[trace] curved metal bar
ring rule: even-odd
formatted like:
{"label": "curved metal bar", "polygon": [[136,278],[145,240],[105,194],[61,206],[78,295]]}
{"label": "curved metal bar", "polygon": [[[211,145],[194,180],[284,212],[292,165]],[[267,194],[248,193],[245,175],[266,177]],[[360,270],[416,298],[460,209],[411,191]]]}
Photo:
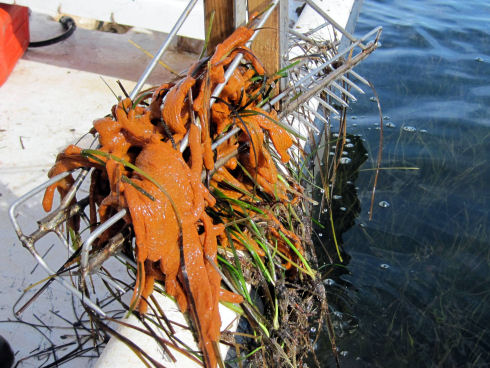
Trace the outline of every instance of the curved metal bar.
{"label": "curved metal bar", "polygon": [[92,247],[92,243],[105,231],[114,224],[125,216],[128,210],[123,209],[106,221],[99,226],[90,235],[85,241],[82,246],[80,263],[81,263],[81,274],[82,279],[86,278],[89,257],[89,253]]}
{"label": "curved metal bar", "polygon": [[45,182],[28,192],[22,196],[13,203],[12,204],[9,209],[9,216],[15,230],[19,238],[24,237],[23,233],[17,220],[16,219],[16,210],[18,206],[44,189],[71,174],[71,172],[65,172],[57,175]]}

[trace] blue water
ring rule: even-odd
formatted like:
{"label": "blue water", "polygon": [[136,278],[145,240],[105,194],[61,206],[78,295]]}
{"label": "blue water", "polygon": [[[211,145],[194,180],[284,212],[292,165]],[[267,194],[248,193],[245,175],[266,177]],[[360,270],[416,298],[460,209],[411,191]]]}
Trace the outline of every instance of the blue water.
{"label": "blue water", "polygon": [[[369,155],[355,182],[360,208],[352,227],[342,235],[342,243],[350,258],[330,276],[331,280],[326,286],[343,367],[490,367],[490,221],[488,213],[490,205],[490,2],[485,0],[447,1],[396,0],[386,1],[365,0],[356,31],[359,36],[378,25],[383,26],[382,46],[356,70],[372,81],[379,95],[385,119],[382,168],[401,168],[381,171],[378,183],[372,222],[368,217],[374,173],[368,169],[374,167],[379,145],[378,112],[368,93],[352,106],[349,116],[349,133],[361,135]],[[325,357],[331,348],[325,337],[318,347]],[[331,366],[333,360],[324,357],[325,366]],[[378,206],[379,201],[389,202],[389,207]],[[414,127],[415,131],[405,131],[404,127]]]}

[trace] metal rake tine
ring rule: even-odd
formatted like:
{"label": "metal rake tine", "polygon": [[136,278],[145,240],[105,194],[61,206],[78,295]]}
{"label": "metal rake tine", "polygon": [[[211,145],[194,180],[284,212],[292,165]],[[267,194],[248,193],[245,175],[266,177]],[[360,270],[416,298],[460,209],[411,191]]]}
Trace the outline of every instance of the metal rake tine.
{"label": "metal rake tine", "polygon": [[353,88],[355,89],[362,94],[365,94],[365,92],[357,85],[347,77],[344,75],[341,77],[342,81],[343,81],[348,84]]}
{"label": "metal rake tine", "polygon": [[316,45],[318,44],[318,41],[316,41],[307,36],[305,32],[305,34],[298,32],[295,30],[291,28],[289,28],[288,32],[298,38],[306,42]]}
{"label": "metal rake tine", "polygon": [[[295,114],[297,118],[301,121],[308,127],[313,130],[318,134],[320,133],[320,130],[312,123],[306,119],[297,111],[293,112],[293,114]],[[311,112],[317,117],[320,115],[310,107],[309,107],[307,103],[306,102],[303,106],[304,108],[305,106],[307,110]]]}
{"label": "metal rake tine", "polygon": [[[335,61],[336,61],[353,49],[361,42],[361,38],[337,55],[321,64],[314,69],[303,76],[297,81],[296,81],[294,85],[290,87],[281,93],[269,102],[269,105],[273,105],[283,98],[294,88],[296,88],[315,75],[323,71],[323,69],[330,65]],[[374,30],[363,36],[364,37],[369,37],[370,34],[374,33]]]}
{"label": "metal rake tine", "polygon": [[319,104],[320,104],[328,110],[332,112],[338,116],[340,116],[340,114],[336,109],[326,102],[320,97],[318,96],[313,97],[318,100]]}
{"label": "metal rake tine", "polygon": [[357,101],[357,98],[344,88],[334,81],[333,81],[329,84],[333,87],[334,87],[350,98],[351,100],[356,101]]}
{"label": "metal rake tine", "polygon": [[363,83],[368,86],[370,85],[368,81],[360,75],[353,70],[352,69],[347,73],[350,74]]}
{"label": "metal rake tine", "polygon": [[[320,114],[314,109],[307,104],[309,103],[305,103],[304,106],[304,107],[309,111],[317,118],[325,124],[328,124],[328,121]],[[320,130],[318,128],[314,127],[315,130],[317,134],[320,134]]]}
{"label": "metal rake tine", "polygon": [[327,87],[328,88],[324,88],[323,91],[324,92],[338,102],[343,106],[346,107],[350,106],[345,102],[345,101],[338,96]]}
{"label": "metal rake tine", "polygon": [[315,28],[308,31],[303,34],[309,36],[328,26],[330,25],[334,26],[333,25],[327,22],[323,22],[323,23]]}

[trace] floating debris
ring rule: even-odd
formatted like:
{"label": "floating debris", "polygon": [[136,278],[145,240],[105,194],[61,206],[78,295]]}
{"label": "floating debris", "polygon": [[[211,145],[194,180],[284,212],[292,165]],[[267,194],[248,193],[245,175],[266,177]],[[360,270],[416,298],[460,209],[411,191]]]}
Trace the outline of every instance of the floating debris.
{"label": "floating debris", "polygon": [[332,279],[328,278],[324,280],[324,284],[328,286],[332,286],[336,284],[336,282]]}
{"label": "floating debris", "polygon": [[382,200],[384,201],[380,201],[378,204],[379,206],[383,208],[387,208],[390,207],[390,203],[386,201]]}
{"label": "floating debris", "polygon": [[415,132],[416,130],[416,128],[412,126],[403,126],[402,129],[403,130],[407,132]]}

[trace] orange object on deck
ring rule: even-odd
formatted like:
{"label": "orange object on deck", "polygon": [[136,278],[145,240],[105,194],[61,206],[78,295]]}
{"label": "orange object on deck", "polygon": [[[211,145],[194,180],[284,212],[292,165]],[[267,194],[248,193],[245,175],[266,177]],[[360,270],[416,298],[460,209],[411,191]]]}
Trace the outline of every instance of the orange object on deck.
{"label": "orange object on deck", "polygon": [[29,43],[29,33],[28,8],[16,5],[0,4],[0,87],[5,82],[13,69],[17,61],[23,54],[27,48]]}

